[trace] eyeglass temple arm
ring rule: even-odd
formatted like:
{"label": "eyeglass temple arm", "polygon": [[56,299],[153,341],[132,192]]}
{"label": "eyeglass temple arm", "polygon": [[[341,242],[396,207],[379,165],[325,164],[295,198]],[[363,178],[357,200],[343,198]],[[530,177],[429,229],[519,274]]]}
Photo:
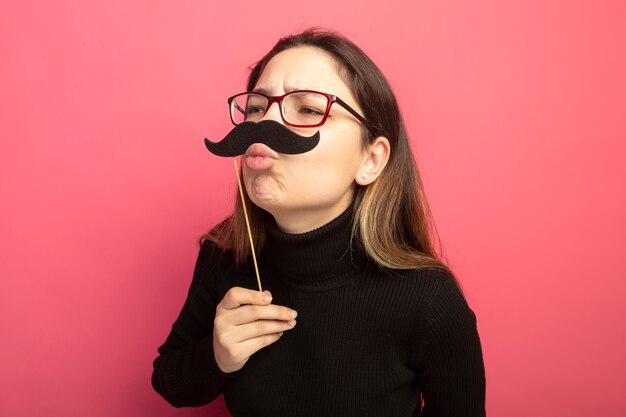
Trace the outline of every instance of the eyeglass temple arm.
{"label": "eyeglass temple arm", "polygon": [[350,113],[354,116],[370,130],[370,133],[374,134],[377,130],[372,128],[374,127],[362,116],[341,99],[340,98],[335,96],[336,101]]}
{"label": "eyeglass temple arm", "polygon": [[245,115],[246,112],[245,111],[243,108],[241,108],[237,102],[234,102],[234,106],[243,114]]}

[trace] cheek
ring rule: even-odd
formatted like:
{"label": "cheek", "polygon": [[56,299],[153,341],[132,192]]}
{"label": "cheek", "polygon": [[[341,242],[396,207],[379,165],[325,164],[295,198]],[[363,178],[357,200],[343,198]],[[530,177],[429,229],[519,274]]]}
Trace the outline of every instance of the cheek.
{"label": "cheek", "polygon": [[332,164],[339,169],[347,170],[351,170],[355,169],[355,165],[359,165],[363,155],[360,137],[360,130],[356,129],[348,129],[344,131],[340,131],[333,135],[329,135],[323,143],[319,144],[323,146],[321,149],[327,157],[328,162]]}
{"label": "cheek", "polygon": [[354,134],[349,135],[345,132],[332,135],[327,133],[322,135],[320,142],[316,148],[309,152],[293,158],[293,167],[295,170],[294,174],[300,178],[313,176],[319,180],[347,182],[351,182],[355,174],[359,167],[362,156],[362,151],[360,141],[360,137],[357,139]]}

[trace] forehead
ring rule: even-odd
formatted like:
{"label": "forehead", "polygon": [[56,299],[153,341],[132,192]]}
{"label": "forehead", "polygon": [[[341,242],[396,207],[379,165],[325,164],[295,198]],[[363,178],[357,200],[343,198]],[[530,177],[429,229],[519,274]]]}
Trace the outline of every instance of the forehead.
{"label": "forehead", "polygon": [[279,53],[270,60],[261,74],[254,89],[268,94],[277,95],[298,89],[310,89],[336,95],[345,100],[353,98],[350,89],[337,72],[337,65],[328,53],[320,49],[307,46],[301,46],[288,49]]}

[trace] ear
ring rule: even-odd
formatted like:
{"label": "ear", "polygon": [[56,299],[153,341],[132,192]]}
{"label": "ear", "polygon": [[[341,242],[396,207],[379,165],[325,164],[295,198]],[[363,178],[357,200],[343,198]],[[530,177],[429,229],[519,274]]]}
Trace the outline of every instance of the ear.
{"label": "ear", "polygon": [[365,151],[363,160],[354,180],[360,185],[368,185],[375,181],[380,175],[388,162],[390,154],[390,145],[388,139],[382,136],[376,138],[373,142],[368,145]]}

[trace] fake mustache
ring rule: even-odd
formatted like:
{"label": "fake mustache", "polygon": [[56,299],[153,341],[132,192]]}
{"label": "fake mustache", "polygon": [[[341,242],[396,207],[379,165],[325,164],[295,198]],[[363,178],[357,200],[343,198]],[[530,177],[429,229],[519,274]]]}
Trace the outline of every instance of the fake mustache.
{"label": "fake mustache", "polygon": [[213,142],[205,138],[205,145],[210,152],[218,156],[227,157],[240,155],[245,153],[249,146],[255,143],[261,143],[266,145],[276,152],[286,154],[298,154],[307,152],[313,149],[319,143],[320,137],[319,131],[309,137],[299,135],[278,122],[271,120],[266,120],[259,122],[244,122],[234,127],[227,135],[224,139],[218,142]]}

